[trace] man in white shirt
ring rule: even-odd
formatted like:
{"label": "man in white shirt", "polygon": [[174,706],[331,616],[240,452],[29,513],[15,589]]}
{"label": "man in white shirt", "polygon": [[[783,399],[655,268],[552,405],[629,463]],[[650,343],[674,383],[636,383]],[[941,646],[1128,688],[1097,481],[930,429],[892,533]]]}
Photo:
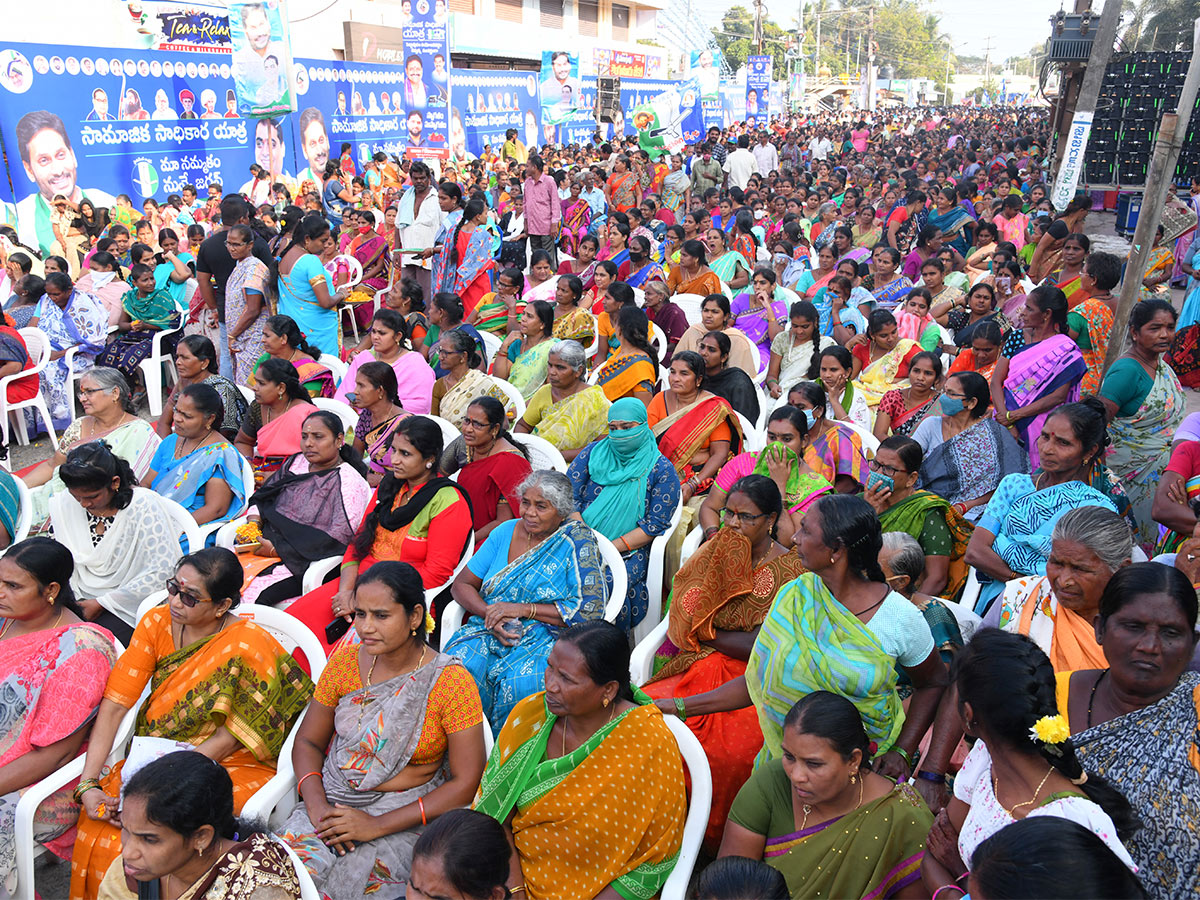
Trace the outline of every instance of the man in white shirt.
{"label": "man in white shirt", "polygon": [[833,143],[828,139],[823,130],[817,133],[809,143],[808,148],[810,152],[810,156],[813,161],[825,161],[833,149]]}
{"label": "man in white shirt", "polygon": [[443,218],[436,191],[432,186],[433,173],[423,161],[414,161],[409,170],[411,185],[404,193],[399,201],[396,222],[397,248],[424,251],[418,254],[397,252],[395,260],[401,267],[401,276],[412,278],[420,284],[428,301],[431,296],[431,267],[430,260],[435,239]]}
{"label": "man in white shirt", "polygon": [[752,152],[758,166],[758,171],[765,175],[779,169],[779,156],[776,146],[770,142],[768,134],[765,130],[758,133],[758,142],[753,148]]}
{"label": "man in white shirt", "polygon": [[743,134],[738,137],[737,149],[728,154],[723,167],[729,178],[729,184],[745,190],[751,175],[761,173],[755,155],[749,150],[749,135]]}

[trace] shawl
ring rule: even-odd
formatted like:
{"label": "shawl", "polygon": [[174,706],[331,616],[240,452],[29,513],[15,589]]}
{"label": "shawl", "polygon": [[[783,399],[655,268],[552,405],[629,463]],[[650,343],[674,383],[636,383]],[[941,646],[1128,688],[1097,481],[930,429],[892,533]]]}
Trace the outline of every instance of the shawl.
{"label": "shawl", "polygon": [[299,473],[290,470],[298,457],[293,455],[252,495],[251,504],[257,508],[263,534],[273,545],[286,568],[294,575],[303,575],[309,564],[315,561],[345,554],[358,523],[349,521],[342,497],[341,479],[348,476],[342,471],[344,464],[329,469]]}
{"label": "shawl", "polygon": [[1114,321],[1113,313],[1103,301],[1089,298],[1075,307],[1074,311],[1086,321],[1090,348],[1080,348],[1087,370],[1080,384],[1081,395],[1094,395],[1099,392],[1103,365],[1109,344]]}
{"label": "shawl", "polygon": [[133,322],[148,324],[159,330],[171,328],[178,324],[180,314],[179,309],[169,291],[161,288],[144,297],[135,287],[125,292],[122,298],[122,306],[125,312]]}
{"label": "shawl", "polygon": [[[456,263],[451,263],[449,251],[445,243],[436,250],[433,259],[433,273],[432,280],[435,292],[452,292],[461,295],[465,294],[476,278],[496,267],[492,252],[492,242],[490,234],[483,228],[476,228],[468,237],[465,249],[460,250],[459,258]],[[454,230],[448,226],[447,237],[453,236]]]}
{"label": "shawl", "polygon": [[[1056,334],[1048,338],[1027,346],[1011,358],[1008,376],[1004,384],[1005,397],[1009,409],[1023,408],[1069,381],[1077,382],[1064,403],[1076,402],[1080,395],[1078,383],[1087,368],[1077,344],[1066,335]],[[1022,430],[1035,435],[1039,434],[1046,415],[1033,420],[1038,424],[1036,430],[1029,424]],[[1027,418],[1020,422],[1029,423]]]}
{"label": "shawl", "polygon": [[965,254],[969,248],[969,237],[971,228],[975,225],[973,218],[959,205],[955,204],[944,214],[938,214],[935,209],[929,213],[927,224],[938,228],[943,234],[944,241],[961,254]]}
{"label": "shawl", "polygon": [[[513,813],[511,827],[529,896],[534,900],[594,896],[611,883],[626,897],[647,900],[658,893],[678,858],[686,812],[686,792],[679,748],[657,709],[645,694],[633,688],[636,706],[604,724],[593,736],[567,755],[547,760],[547,746],[556,717],[546,706],[543,692],[519,702],[499,735],[473,806],[503,823]],[[577,839],[582,833],[591,836],[586,842]]]}
{"label": "shawl", "polygon": [[685,282],[682,267],[673,266],[668,276],[668,284],[673,294],[692,294],[703,297],[713,293],[722,293],[721,279],[711,268],[703,269],[696,276]]}
{"label": "shawl", "polygon": [[[773,823],[765,834],[764,861],[783,874],[792,897],[866,898],[870,900],[893,897],[905,888],[920,882],[925,840],[934,819],[924,801],[909,784],[898,785],[887,794],[837,818],[797,831],[792,809],[790,785],[779,761],[774,761],[753,777],[755,789],[731,811],[731,819],[744,827],[743,816]],[[789,833],[774,834],[776,821],[790,825]]]}
{"label": "shawl", "polygon": [[884,532],[897,531],[907,533],[915,539],[920,540],[927,514],[937,512],[944,516],[952,541],[948,582],[943,595],[948,598],[954,598],[967,580],[968,568],[963,560],[967,544],[974,527],[942,497],[925,490],[918,490],[878,515],[881,528]]}
{"label": "shawl", "polygon": [[909,386],[907,380],[899,377],[900,369],[909,353],[917,346],[916,342],[902,337],[894,348],[862,369],[855,384],[856,389],[861,392],[869,406],[873,407],[877,406],[885,393],[890,390]]}
{"label": "shawl", "polygon": [[1004,630],[1029,636],[1049,657],[1055,672],[1067,672],[1079,669],[1103,669],[1108,667],[1103,649],[1097,642],[1092,621],[1077,614],[1057,601],[1048,576],[1031,576],[1008,582],[1001,599],[998,627]]}
{"label": "shawl", "polygon": [[945,498],[952,504],[962,503],[993,492],[1006,475],[1027,472],[1029,465],[1027,456],[1016,443],[1009,431],[998,424],[994,417],[988,416],[977,421],[951,438],[936,445],[926,452],[920,470],[919,487]]}
{"label": "shawl", "polygon": [[360,427],[366,418],[366,426],[361,435],[355,434],[364,442],[364,457],[370,471],[380,475],[386,472],[390,469],[392,449],[391,444],[394,433],[401,422],[409,416],[405,411],[376,425],[370,423],[369,412],[364,411],[360,421]]}
{"label": "shawl", "polygon": [[907,295],[912,286],[912,282],[903,274],[899,274],[891,281],[884,285],[876,287],[870,291],[882,307],[889,309],[899,304]]}
{"label": "shawl", "polygon": [[682,473],[689,464],[697,451],[708,444],[711,434],[722,422],[727,421],[740,440],[744,440],[739,421],[726,400],[708,393],[686,408],[681,408],[657,422],[652,429],[662,455],[672,462],[678,473]]}
{"label": "shawl", "polygon": [[50,498],[50,518],[55,537],[71,550],[75,563],[70,585],[80,596],[94,598],[107,610],[129,625],[136,625],[138,606],[144,598],[161,589],[166,579],[172,576],[180,553],[179,531],[159,495],[147,488],[135,487],[130,505],[118,512],[98,543],[93,547],[87,512],[66,490]]}
{"label": "shawl", "polygon": [[1124,842],[1139,869],[1139,877],[1153,900],[1196,895],[1200,890],[1200,845],[1195,838],[1195,827],[1200,818],[1200,749],[1197,736],[1200,705],[1200,674],[1185,671],[1174,689],[1158,702],[1072,735],[1072,741],[1083,767],[1104,777],[1129,800],[1135,811],[1141,814],[1142,827]]}
{"label": "shawl", "polygon": [[750,377],[743,369],[733,366],[728,366],[715,375],[705,375],[704,388],[711,393],[726,400],[732,408],[752,422],[757,422],[760,411],[760,400],[761,394]]}
{"label": "shawl", "polygon": [[648,282],[657,280],[666,282],[666,276],[661,266],[657,262],[649,261],[635,272],[631,272],[625,280],[630,287],[641,288]]}
{"label": "shawl", "polygon": [[282,458],[291,456],[301,451],[300,442],[301,423],[316,409],[309,403],[298,403],[270,421],[263,424],[257,431],[255,446],[256,455],[263,458]]}
{"label": "shawl", "polygon": [[[340,698],[334,710],[334,735],[321,769],[323,787],[329,802],[380,816],[414,803],[447,781],[449,766],[447,754],[428,782],[399,792],[379,789],[408,767],[422,736],[430,695],[444,669],[460,663],[439,652],[431,662],[419,669],[349,693]],[[353,900],[379,889],[379,869],[395,878],[411,868],[412,850],[422,829],[416,826],[359,845],[346,855],[339,855],[318,839],[304,803],[293,810],[283,830],[287,841],[302,848],[305,863],[324,893],[334,900]]]}
{"label": "shawl", "polygon": [[756,762],[756,769],[768,759],[780,756],[784,718],[796,700],[816,690],[826,690],[847,698],[859,709],[869,739],[875,743],[877,756],[889,750],[900,733],[905,716],[897,691],[896,660],[887,654],[874,634],[839,602],[816,575],[806,572],[779,592],[761,628],[747,664],[746,683],[757,712],[765,743]]}
{"label": "shawl", "polygon": [[527,402],[536,391],[546,380],[548,368],[548,357],[557,342],[551,338],[544,338],[538,344],[519,353],[510,370],[508,381],[519,390]]}
{"label": "shawl", "polygon": [[624,398],[631,399],[631,395],[640,388],[652,392],[658,376],[649,357],[640,350],[611,357],[598,369],[598,384],[603,390],[607,398],[614,403]]}
{"label": "shawl", "polygon": [[606,439],[596,443],[588,457],[588,478],[602,486],[599,495],[583,512],[584,522],[606,536],[618,537],[632,530],[645,513],[649,474],[655,462],[661,455],[653,433],[647,424],[646,406],[635,398],[625,398],[615,402],[608,410],[608,421],[630,421],[638,423],[636,427],[621,431],[611,431]]}
{"label": "shawl", "polygon": [[[719,280],[727,284],[736,276],[739,268],[749,270],[748,264],[743,254],[731,248],[719,257],[709,262],[709,267]],[[685,291],[681,291],[687,293],[692,291]]]}
{"label": "shawl", "polygon": [[[603,390],[597,386],[588,386],[579,392],[549,404],[532,433],[547,440],[560,450],[576,449],[584,446],[600,437],[607,429],[607,412],[610,404]],[[543,387],[549,395],[550,385]]]}

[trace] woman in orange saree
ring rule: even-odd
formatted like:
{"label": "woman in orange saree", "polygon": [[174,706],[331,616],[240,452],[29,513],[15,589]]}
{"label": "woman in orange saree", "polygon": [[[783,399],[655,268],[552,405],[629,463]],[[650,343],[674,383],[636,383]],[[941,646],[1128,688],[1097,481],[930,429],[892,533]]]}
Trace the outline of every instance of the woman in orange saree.
{"label": "woman in orange saree", "polygon": [[[782,513],[782,500],[777,486],[766,476],[750,475],[736,481],[725,501],[723,527],[686,562],[675,578],[667,634],[654,658],[655,673],[643,690],[652,698],[685,698],[712,690],[743,674],[759,627],[779,589],[805,571],[795,556],[773,538],[774,525]],[[716,853],[732,801],[750,775],[763,738],[754,707],[686,719],[687,724],[700,741],[708,757],[713,777],[713,801],[704,841],[705,852]]]}
{"label": "woman in orange saree", "polygon": [[[234,802],[237,810],[276,773],[276,760],[291,727],[310,699],[314,685],[296,662],[266,629],[229,612],[239,602],[243,570],[232,552],[223,548],[207,548],[184,558],[168,584],[169,604],[153,608],[140,619],[130,644],[110,674],[93,731],[78,791],[83,805],[72,860],[70,898],[95,898],[109,865],[120,854],[119,799],[123,777],[153,758],[153,751],[138,754],[136,737],[148,737],[189,744],[227,770],[233,782]],[[151,693],[138,714],[134,747],[127,758],[100,777],[121,717],[136,705],[147,684]]]}

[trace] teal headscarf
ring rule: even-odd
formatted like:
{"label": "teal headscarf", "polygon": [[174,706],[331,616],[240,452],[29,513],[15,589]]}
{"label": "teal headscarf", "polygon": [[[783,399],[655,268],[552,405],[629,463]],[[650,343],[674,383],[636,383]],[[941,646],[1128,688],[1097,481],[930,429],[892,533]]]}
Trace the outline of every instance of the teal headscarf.
{"label": "teal headscarf", "polygon": [[660,454],[655,437],[648,425],[646,406],[637,398],[627,397],[614,402],[608,411],[608,421],[631,421],[639,423],[635,428],[610,432],[606,438],[597,442],[590,452],[588,470],[590,479],[603,486],[598,496],[583,513],[584,522],[611,541],[633,530],[645,513],[649,473]]}

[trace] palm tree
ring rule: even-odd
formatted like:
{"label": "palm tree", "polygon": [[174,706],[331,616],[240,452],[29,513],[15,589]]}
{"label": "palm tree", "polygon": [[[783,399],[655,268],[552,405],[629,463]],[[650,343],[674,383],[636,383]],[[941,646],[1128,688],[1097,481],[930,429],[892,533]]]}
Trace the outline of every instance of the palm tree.
{"label": "palm tree", "polygon": [[1192,49],[1192,23],[1200,14],[1200,4],[1195,0],[1144,0],[1136,5],[1130,0],[1125,0],[1122,10],[1132,15],[1123,37],[1123,44],[1126,49],[1138,51]]}

